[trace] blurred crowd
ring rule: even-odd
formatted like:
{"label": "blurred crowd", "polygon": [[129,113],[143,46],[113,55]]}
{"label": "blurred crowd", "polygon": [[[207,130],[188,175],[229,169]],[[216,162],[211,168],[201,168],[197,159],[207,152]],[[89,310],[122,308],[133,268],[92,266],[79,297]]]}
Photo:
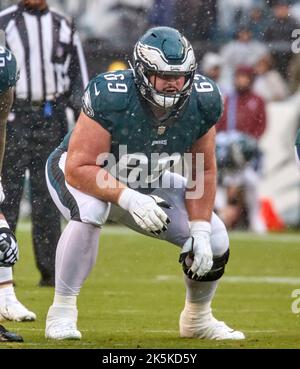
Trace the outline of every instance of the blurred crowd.
{"label": "blurred crowd", "polygon": [[[49,5],[73,17],[82,38],[89,71],[90,77],[103,71],[126,68],[131,57],[132,47],[143,32],[151,26],[170,26],[178,29],[192,42],[199,65],[199,71],[217,82],[224,97],[224,114],[218,126],[217,150],[219,167],[226,161],[231,163],[231,171],[221,171],[222,175],[219,179],[219,192],[217,198],[217,210],[229,228],[240,223],[241,214],[248,214],[246,223],[254,232],[264,232],[267,228],[260,216],[258,185],[261,175],[262,159],[258,147],[258,143],[266,128],[266,104],[290,99],[300,102],[300,43],[297,39],[300,35],[300,2],[296,0],[102,0],[48,0]],[[0,10],[16,2],[9,0],[0,0]],[[225,159],[224,152],[231,157]],[[253,149],[250,155],[248,149],[244,147]]]}
{"label": "blurred crowd", "polygon": [[[233,68],[241,62],[255,66],[260,75],[264,74],[264,69],[270,70],[274,67],[286,80],[292,93],[296,90],[300,81],[298,63],[299,59],[293,55],[291,47],[293,30],[300,28],[300,3],[295,0],[161,0],[92,0],[86,1],[52,0],[54,5],[73,15],[84,39],[87,47],[94,45],[96,50],[100,45],[99,56],[108,58],[107,63],[114,52],[130,56],[132,46],[138,38],[149,26],[156,25],[172,26],[179,29],[192,42],[199,60],[209,51],[217,52],[221,56],[222,70],[222,80],[228,88]],[[288,91],[281,84],[279,95],[273,98],[279,98]],[[273,75],[272,82],[277,79]]]}
{"label": "blurred crowd", "polygon": [[[49,5],[73,17],[84,44],[88,63],[92,74],[108,68],[110,63],[116,59],[131,58],[132,46],[144,31],[151,26],[162,25],[171,26],[180,30],[192,42],[201,67],[203,73],[214,73],[215,68],[221,68],[218,80],[224,91],[230,91],[233,87],[233,75],[235,67],[239,64],[249,65],[254,68],[256,76],[253,89],[261,94],[267,101],[280,100],[297,91],[300,83],[300,55],[292,52],[292,42],[297,46],[296,34],[292,35],[294,30],[300,29],[300,2],[295,0],[161,0],[48,0]],[[17,2],[12,0],[0,0],[0,10]],[[277,87],[271,91],[270,86]]]}

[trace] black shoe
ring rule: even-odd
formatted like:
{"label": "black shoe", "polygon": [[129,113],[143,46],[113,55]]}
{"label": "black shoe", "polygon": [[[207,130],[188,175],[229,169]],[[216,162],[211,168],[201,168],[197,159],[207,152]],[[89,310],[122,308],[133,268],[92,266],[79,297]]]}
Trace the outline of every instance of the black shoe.
{"label": "black shoe", "polygon": [[22,336],[19,335],[15,333],[11,332],[6,329],[1,325],[0,326],[0,342],[22,342],[24,341],[22,337]]}
{"label": "black shoe", "polygon": [[42,278],[39,283],[39,286],[42,287],[55,287],[55,280],[51,278],[48,279]]}

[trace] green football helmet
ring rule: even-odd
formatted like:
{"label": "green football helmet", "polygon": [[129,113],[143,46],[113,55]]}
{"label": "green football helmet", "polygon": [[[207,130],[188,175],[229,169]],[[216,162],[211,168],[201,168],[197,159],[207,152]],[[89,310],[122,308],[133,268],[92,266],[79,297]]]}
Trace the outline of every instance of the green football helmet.
{"label": "green football helmet", "polygon": [[[177,30],[169,27],[155,27],[150,29],[139,39],[134,48],[134,70],[136,83],[143,97],[155,105],[167,109],[173,108],[180,109],[184,104],[191,92],[194,74],[197,66],[194,52],[192,47],[188,40]],[[157,91],[151,83],[149,79],[151,74],[166,75],[172,75],[185,76],[185,82],[182,90],[175,93],[166,93]]]}
{"label": "green football helmet", "polygon": [[17,81],[19,78],[19,73],[17,69],[17,65],[16,60],[13,54],[6,47],[2,46],[0,46],[0,93],[7,91],[10,88],[16,85]]}
{"label": "green football helmet", "polygon": [[239,170],[245,168],[247,164],[251,163],[254,168],[258,169],[260,165],[261,153],[258,146],[256,139],[249,135],[238,131],[233,130],[227,132],[223,131],[219,132],[216,137],[216,154],[217,162],[219,170],[227,169],[228,170]]}

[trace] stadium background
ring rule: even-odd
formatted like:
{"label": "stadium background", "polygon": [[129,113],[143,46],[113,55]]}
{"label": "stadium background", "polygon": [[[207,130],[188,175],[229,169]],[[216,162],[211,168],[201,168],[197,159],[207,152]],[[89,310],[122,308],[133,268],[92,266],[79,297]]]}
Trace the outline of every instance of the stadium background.
{"label": "stadium background", "polygon": [[[26,342],[20,347],[37,348],[93,348],[110,347],[119,348],[130,347],[135,348],[152,347],[175,348],[222,347],[241,348],[245,347],[288,348],[299,348],[299,311],[292,312],[292,292],[300,288],[299,269],[300,253],[297,234],[268,235],[258,236],[233,232],[231,236],[232,257],[223,282],[219,288],[215,303],[217,316],[244,331],[249,339],[244,343],[204,343],[191,340],[178,340],[178,318],[184,297],[180,268],[177,262],[178,249],[161,242],[158,254],[152,241],[120,228],[108,228],[104,232],[97,264],[91,276],[85,285],[79,300],[79,309],[84,311],[85,302],[89,301],[88,314],[82,313],[79,318],[79,327],[82,331],[85,339],[77,343],[49,343],[43,338],[45,315],[52,298],[52,288],[40,289],[36,288],[37,272],[34,265],[30,236],[30,224],[24,221],[18,228],[22,259],[15,268],[18,297],[38,314],[37,322],[25,324],[8,323],[8,327],[23,334]],[[141,33],[148,27],[153,0],[48,0],[48,4],[74,17],[82,39],[89,70],[90,77],[107,70],[113,61],[131,59],[132,47]],[[298,228],[300,224],[300,175],[294,160],[293,144],[299,123],[300,96],[296,93],[284,101],[267,103],[267,129],[260,141],[265,157],[264,164],[264,175],[260,190],[261,196],[270,199],[275,209],[287,225]],[[195,38],[192,42],[199,62],[206,51],[218,51],[226,40],[219,33],[202,40]],[[0,11],[16,2],[8,0],[0,0]],[[294,11],[300,22],[298,1],[294,1]],[[252,0],[232,1],[246,7]],[[188,11],[192,11],[193,0],[185,0]],[[169,0],[169,11],[171,15],[173,0]],[[227,1],[219,0],[220,8]],[[7,347],[18,347],[18,344],[11,344]],[[153,307],[158,306],[157,312]]]}
{"label": "stadium background", "polygon": [[[179,25],[184,32],[186,27],[183,20],[186,14],[174,14],[174,6],[176,0],[165,1],[143,0],[88,0],[82,1],[60,0],[49,0],[48,4],[73,17],[78,28],[82,39],[88,66],[90,77],[107,70],[112,62],[120,60],[127,64],[127,60],[131,60],[132,48],[139,36],[150,25],[159,22],[175,26]],[[263,175],[260,192],[262,198],[270,200],[274,209],[282,219],[286,225],[296,227],[300,226],[300,174],[297,170],[294,160],[293,144],[296,132],[299,125],[300,91],[279,102],[272,102],[267,104],[267,129],[260,141],[260,145],[264,153]],[[232,26],[232,33],[225,36],[218,25],[226,6],[228,15],[222,21],[230,22],[229,16],[235,10],[233,20],[237,23],[242,23],[247,19],[246,12],[253,6],[270,2],[259,0],[244,0],[240,1],[230,0],[201,1],[185,0],[187,13],[193,12],[192,8],[196,6],[203,9],[204,16],[200,18],[194,28],[186,30],[193,44],[199,64],[204,54],[209,51],[216,52],[233,38],[234,26]],[[300,23],[300,4],[296,1],[290,0],[292,14]],[[0,0],[0,10],[17,2],[10,0]],[[23,213],[29,212],[24,201]],[[210,13],[214,3],[216,15]],[[200,24],[208,16],[209,20],[204,25]],[[288,40],[290,47],[293,40]]]}

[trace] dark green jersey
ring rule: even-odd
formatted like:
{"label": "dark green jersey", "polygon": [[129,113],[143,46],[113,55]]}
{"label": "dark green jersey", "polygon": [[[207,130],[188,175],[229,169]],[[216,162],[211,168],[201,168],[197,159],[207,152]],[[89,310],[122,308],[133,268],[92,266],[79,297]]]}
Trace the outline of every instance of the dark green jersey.
{"label": "dark green jersey", "polygon": [[9,88],[16,85],[18,78],[17,64],[14,55],[6,48],[2,46],[0,46],[0,93],[5,92]]}
{"label": "dark green jersey", "polygon": [[[222,112],[222,99],[218,88],[214,82],[200,75],[196,75],[191,95],[181,110],[164,120],[158,120],[152,112],[150,103],[143,98],[136,87],[132,70],[101,74],[91,80],[87,87],[83,100],[83,112],[97,122],[111,134],[111,152],[118,163],[121,156],[125,153],[135,158],[136,163],[148,162],[153,169],[157,165],[152,163],[158,158],[154,155],[169,156],[173,154],[177,157],[189,151],[194,142],[206,133],[218,120]],[[67,150],[69,136],[63,141],[63,148]]]}
{"label": "dark green jersey", "polygon": [[185,105],[178,114],[171,117],[164,123],[155,118],[150,108],[150,103],[140,96],[135,84],[132,70],[101,74],[90,81],[85,93],[83,108],[84,112],[112,134],[112,153],[117,154],[119,145],[127,145],[127,153],[143,152],[148,158],[152,152],[160,153],[164,152],[169,154],[176,153],[182,154],[190,150],[193,143],[207,132],[218,120],[222,111],[222,100],[218,89],[214,82],[196,74],[194,86],[190,97]]}

